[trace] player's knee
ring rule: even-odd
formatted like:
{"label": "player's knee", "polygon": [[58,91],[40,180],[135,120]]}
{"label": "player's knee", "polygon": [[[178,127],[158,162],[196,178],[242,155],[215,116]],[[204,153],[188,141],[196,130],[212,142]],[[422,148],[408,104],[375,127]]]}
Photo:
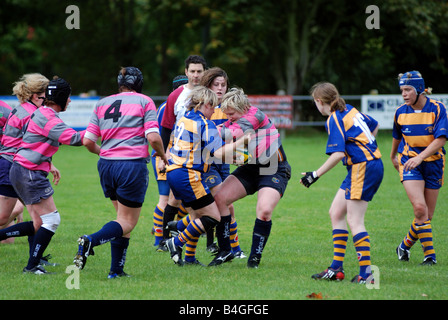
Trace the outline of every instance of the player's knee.
{"label": "player's knee", "polygon": [[9,218],[9,214],[8,216],[6,215],[1,215],[0,213],[0,227],[5,226],[6,226],[7,222],[8,224]]}
{"label": "player's knee", "polygon": [[426,204],[422,203],[415,203],[413,204],[415,216],[418,218],[420,217],[427,216],[428,212],[428,208]]}
{"label": "player's knee", "polygon": [[55,233],[61,221],[59,212],[56,209],[56,211],[46,214],[45,214],[40,217],[42,221],[42,223],[41,227],[42,227]]}
{"label": "player's knee", "polygon": [[215,219],[208,216],[204,216],[200,218],[200,220],[203,226],[205,232],[207,232],[211,229],[215,227],[219,222],[219,221]]}

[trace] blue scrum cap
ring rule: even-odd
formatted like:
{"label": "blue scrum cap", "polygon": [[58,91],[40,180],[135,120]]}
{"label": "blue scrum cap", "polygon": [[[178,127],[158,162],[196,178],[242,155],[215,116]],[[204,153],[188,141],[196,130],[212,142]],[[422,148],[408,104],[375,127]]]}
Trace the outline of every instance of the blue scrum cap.
{"label": "blue scrum cap", "polygon": [[412,86],[416,91],[417,95],[422,94],[425,90],[425,84],[421,74],[417,71],[410,71],[399,75],[399,85],[400,87],[406,85]]}
{"label": "blue scrum cap", "polygon": [[188,83],[188,77],[185,75],[177,75],[173,80],[173,84],[172,82],[173,87],[173,91],[174,90],[181,86]]}

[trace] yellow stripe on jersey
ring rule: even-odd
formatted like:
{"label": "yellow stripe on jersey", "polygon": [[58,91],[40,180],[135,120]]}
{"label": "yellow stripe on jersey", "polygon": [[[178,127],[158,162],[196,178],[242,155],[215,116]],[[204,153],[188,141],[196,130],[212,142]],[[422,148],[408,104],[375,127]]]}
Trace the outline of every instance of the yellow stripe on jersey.
{"label": "yellow stripe on jersey", "polygon": [[410,136],[403,134],[403,136],[405,139],[408,145],[412,147],[426,147],[434,140],[434,136],[432,135],[426,135]]}
{"label": "yellow stripe on jersey", "polygon": [[419,113],[403,113],[399,115],[398,119],[398,123],[402,123],[408,125],[429,125],[434,124],[435,118],[435,114],[432,112],[429,113],[423,112]]}
{"label": "yellow stripe on jersey", "polygon": [[218,105],[216,108],[215,106],[214,112],[212,115],[210,120],[211,120],[217,125],[219,125],[227,121],[227,116]]}
{"label": "yellow stripe on jersey", "polygon": [[[341,134],[341,135],[344,139],[345,141],[345,136],[344,132],[340,126],[340,125],[335,112],[333,112],[332,115],[333,119],[334,117],[334,122],[335,122]],[[330,117],[327,121],[329,122]],[[329,124],[328,127],[329,128],[330,128]],[[328,132],[329,134],[331,133],[329,132]]]}

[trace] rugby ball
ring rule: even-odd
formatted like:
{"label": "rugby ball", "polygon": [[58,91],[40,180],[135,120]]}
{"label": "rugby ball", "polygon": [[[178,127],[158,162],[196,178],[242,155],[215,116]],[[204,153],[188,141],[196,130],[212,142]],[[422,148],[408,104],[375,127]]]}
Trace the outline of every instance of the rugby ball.
{"label": "rugby ball", "polygon": [[252,158],[251,154],[249,153],[248,149],[238,148],[235,151],[235,163],[236,165],[240,165],[247,164]]}

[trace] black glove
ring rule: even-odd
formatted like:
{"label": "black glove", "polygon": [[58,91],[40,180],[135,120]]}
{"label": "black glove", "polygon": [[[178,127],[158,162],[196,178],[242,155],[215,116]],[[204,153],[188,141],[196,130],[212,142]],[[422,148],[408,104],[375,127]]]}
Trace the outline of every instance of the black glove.
{"label": "black glove", "polygon": [[301,178],[301,182],[305,187],[309,188],[310,186],[311,185],[316,182],[319,178],[316,171],[312,171],[314,172],[306,172],[306,174]]}

